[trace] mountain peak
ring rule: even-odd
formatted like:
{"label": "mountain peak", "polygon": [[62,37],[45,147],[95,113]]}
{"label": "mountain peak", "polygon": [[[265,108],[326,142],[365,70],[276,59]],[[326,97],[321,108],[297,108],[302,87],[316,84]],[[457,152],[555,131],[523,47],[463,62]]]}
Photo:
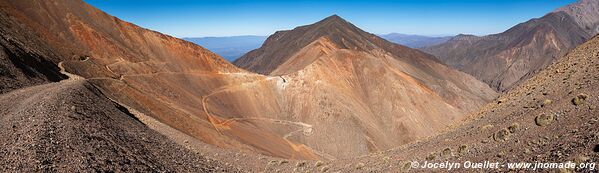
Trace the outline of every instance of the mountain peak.
{"label": "mountain peak", "polygon": [[461,41],[475,39],[479,37],[474,35],[468,34],[459,34],[455,36],[450,39],[452,41]]}
{"label": "mountain peak", "polygon": [[333,20],[333,21],[336,20],[340,20],[345,21],[345,20],[336,14],[334,14],[322,20],[324,21]]}
{"label": "mountain peak", "polygon": [[327,25],[330,27],[337,27],[341,28],[348,27],[354,26],[353,25],[344,19],[339,16],[335,14],[334,15],[327,17],[322,20],[311,25],[309,26],[320,26]]}
{"label": "mountain peak", "polygon": [[436,61],[432,56],[409,48],[391,43],[377,36],[364,31],[347,21],[337,15],[333,15],[313,24],[299,27],[292,30],[277,32],[268,38],[261,48],[255,50],[248,53],[235,61],[234,63],[240,67],[250,71],[262,74],[270,74],[274,71],[281,65],[289,60],[295,54],[312,43],[324,37],[336,49],[345,49],[366,52],[370,52],[376,49],[385,50],[399,57],[409,57],[406,55],[414,55],[410,57],[416,57],[427,58]]}
{"label": "mountain peak", "polygon": [[[370,39],[375,36],[360,29],[337,15],[332,15],[311,25],[301,26],[289,31],[283,31],[277,32],[269,37],[261,48],[250,52],[233,62],[241,67],[257,73],[265,74],[269,74],[294,54],[311,43],[325,36],[333,44],[340,49],[370,50],[376,47]],[[260,60],[253,60],[255,58]]]}

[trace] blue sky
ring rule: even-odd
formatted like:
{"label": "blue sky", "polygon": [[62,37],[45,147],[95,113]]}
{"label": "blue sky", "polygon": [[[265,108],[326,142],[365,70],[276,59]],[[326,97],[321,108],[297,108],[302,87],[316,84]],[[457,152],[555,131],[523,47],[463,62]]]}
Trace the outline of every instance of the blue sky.
{"label": "blue sky", "polygon": [[461,33],[483,35],[501,32],[517,24],[543,15],[557,8],[576,1],[574,0],[404,0],[257,0],[83,0],[88,3],[110,14],[143,27],[178,37],[228,36],[243,35],[269,35],[278,30],[292,29],[297,26],[313,23],[333,14],[340,16],[366,31],[377,34],[396,33],[428,35],[452,35]]}

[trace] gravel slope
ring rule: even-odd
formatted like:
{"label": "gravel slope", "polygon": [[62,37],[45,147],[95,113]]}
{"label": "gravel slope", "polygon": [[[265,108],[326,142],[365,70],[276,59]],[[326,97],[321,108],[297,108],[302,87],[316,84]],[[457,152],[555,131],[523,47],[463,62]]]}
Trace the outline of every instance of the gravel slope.
{"label": "gravel slope", "polygon": [[130,114],[127,110],[104,97],[101,92],[92,85],[83,80],[71,80],[41,85],[13,91],[0,96],[0,140],[0,172],[18,171],[23,172],[71,172],[75,171],[92,172],[104,171],[147,172],[201,172],[236,171],[221,166],[218,162],[208,160],[172,142],[165,137],[149,129]]}

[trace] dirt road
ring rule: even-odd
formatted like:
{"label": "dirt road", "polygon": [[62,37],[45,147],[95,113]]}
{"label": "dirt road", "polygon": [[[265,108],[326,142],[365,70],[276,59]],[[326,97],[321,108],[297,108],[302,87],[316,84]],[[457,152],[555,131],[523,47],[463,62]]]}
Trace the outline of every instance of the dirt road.
{"label": "dirt road", "polygon": [[66,72],[59,62],[62,73],[71,78],[62,81],[25,88],[0,95],[0,139],[0,172],[20,171],[25,172],[61,172],[86,171],[95,172],[114,171],[137,172],[172,172],[192,172],[237,171],[201,156],[176,144],[164,136],[150,129],[133,116],[128,110],[105,97],[100,91],[81,77]]}

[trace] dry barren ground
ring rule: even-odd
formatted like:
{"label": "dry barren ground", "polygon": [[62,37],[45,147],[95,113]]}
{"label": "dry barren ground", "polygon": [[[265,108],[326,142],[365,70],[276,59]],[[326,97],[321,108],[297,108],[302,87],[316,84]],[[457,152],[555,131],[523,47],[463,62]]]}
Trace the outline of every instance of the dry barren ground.
{"label": "dry barren ground", "polygon": [[84,80],[77,80],[72,78],[64,81],[20,89],[4,94],[0,96],[0,139],[0,171],[5,172],[17,171],[22,172],[59,172],[88,171],[93,172],[114,171],[137,172],[236,172],[237,170],[223,166],[219,162],[207,159],[176,144],[165,137],[148,128],[133,116],[123,107],[112,102],[93,86]]}

